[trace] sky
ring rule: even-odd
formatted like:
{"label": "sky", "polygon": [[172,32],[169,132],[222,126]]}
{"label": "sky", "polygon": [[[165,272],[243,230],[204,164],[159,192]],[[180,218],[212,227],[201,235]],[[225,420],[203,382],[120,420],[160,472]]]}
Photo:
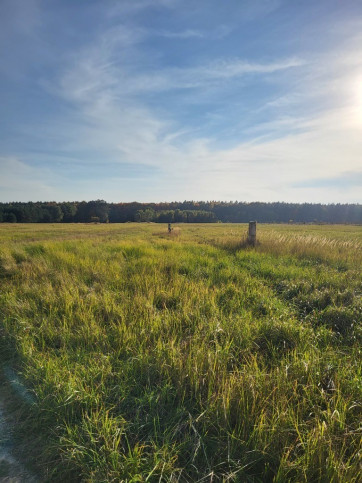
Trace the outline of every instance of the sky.
{"label": "sky", "polygon": [[109,202],[139,201],[144,202],[196,200],[313,202],[318,203],[362,203],[362,1],[355,0],[0,0],[0,201],[65,201],[103,199]]}

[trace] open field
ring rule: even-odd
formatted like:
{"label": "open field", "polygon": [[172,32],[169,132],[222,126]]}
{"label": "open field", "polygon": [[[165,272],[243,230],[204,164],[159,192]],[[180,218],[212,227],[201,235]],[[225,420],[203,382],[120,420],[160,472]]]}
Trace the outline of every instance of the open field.
{"label": "open field", "polygon": [[[154,224],[55,225],[1,224],[0,229],[0,350],[2,391],[7,394],[0,407],[14,423],[13,455],[23,455],[21,463],[42,481],[159,481],[163,482],[232,481],[360,482],[362,393],[361,360],[362,318],[362,226],[258,225],[259,245],[254,248],[244,246],[245,225],[211,224],[177,226],[169,236],[166,225]],[[5,444],[0,434],[0,454]]]}

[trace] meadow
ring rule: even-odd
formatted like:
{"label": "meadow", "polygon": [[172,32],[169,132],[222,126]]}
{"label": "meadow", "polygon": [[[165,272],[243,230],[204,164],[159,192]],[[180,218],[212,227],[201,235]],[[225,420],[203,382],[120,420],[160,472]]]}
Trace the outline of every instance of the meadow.
{"label": "meadow", "polygon": [[360,482],[362,397],[361,358],[362,320],[362,226],[258,225],[258,246],[249,248],[245,243],[246,224],[177,224],[170,235],[165,224],[0,224],[0,351],[2,399],[0,406],[9,417],[13,441],[11,451],[39,481],[136,482]]}

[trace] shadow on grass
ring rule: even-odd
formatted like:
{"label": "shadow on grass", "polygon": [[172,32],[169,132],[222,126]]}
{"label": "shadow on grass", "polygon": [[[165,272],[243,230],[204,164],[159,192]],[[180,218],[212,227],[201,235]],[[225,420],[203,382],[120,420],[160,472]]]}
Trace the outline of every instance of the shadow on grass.
{"label": "shadow on grass", "polygon": [[[1,340],[0,351],[0,481],[35,483],[57,481],[53,474],[49,473],[47,462],[49,456],[47,450],[53,429],[51,425],[42,426],[43,417],[34,392],[25,384],[20,375],[20,370],[24,362],[18,354],[13,340],[0,325],[0,336]],[[70,481],[78,482],[73,473]]]}

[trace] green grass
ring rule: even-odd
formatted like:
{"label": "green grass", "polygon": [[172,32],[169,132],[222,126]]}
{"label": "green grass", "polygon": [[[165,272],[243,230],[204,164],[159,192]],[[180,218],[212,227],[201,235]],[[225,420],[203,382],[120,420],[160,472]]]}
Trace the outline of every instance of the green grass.
{"label": "green grass", "polygon": [[2,342],[0,357],[4,368],[14,367],[36,399],[36,403],[24,403],[24,417],[18,422],[18,432],[38,442],[29,452],[43,478],[52,481],[175,481],[232,481],[359,482],[361,466],[361,412],[362,228],[354,226],[258,226],[259,245],[250,249],[243,242],[247,225],[182,225],[169,236],[165,225],[148,224],[102,225],[0,225],[0,327]]}

